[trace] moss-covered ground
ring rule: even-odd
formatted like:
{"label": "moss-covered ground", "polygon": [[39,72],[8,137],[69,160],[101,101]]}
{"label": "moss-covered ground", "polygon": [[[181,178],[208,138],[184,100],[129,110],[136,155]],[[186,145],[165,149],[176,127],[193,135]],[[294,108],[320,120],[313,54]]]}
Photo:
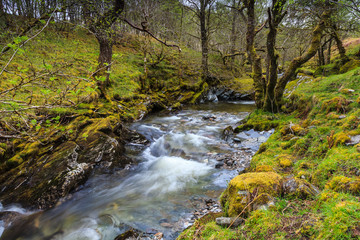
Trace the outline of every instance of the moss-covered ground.
{"label": "moss-covered ground", "polygon": [[[327,76],[321,76],[302,78],[289,83],[287,91],[288,95],[281,114],[272,114],[258,110],[253,113],[234,131],[238,132],[249,129],[264,130],[275,128],[275,133],[262,145],[252,160],[249,172],[275,172],[283,177],[290,176],[305,180],[317,187],[321,192],[316,196],[302,198],[296,195],[289,195],[281,194],[276,197],[275,205],[266,209],[246,211],[239,217],[245,217],[245,223],[234,229],[230,229],[216,226],[213,220],[196,224],[181,234],[179,239],[360,239],[360,145],[351,144],[351,138],[360,134],[360,66],[354,59],[347,64],[354,64],[348,72]],[[229,202],[222,204],[226,208],[227,204],[231,204],[231,197]],[[231,186],[225,191],[235,191]],[[224,209],[226,215],[227,209]]]}

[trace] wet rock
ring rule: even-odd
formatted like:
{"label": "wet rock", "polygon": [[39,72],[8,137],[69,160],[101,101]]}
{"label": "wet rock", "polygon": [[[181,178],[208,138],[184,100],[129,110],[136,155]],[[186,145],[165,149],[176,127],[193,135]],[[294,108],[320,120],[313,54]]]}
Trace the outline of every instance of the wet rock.
{"label": "wet rock", "polygon": [[214,121],[216,118],[216,116],[212,115],[206,115],[202,117],[203,120],[207,120]]}
{"label": "wet rock", "polygon": [[155,234],[154,237],[156,240],[160,240],[163,239],[163,235],[164,237],[163,233],[159,232]]}
{"label": "wet rock", "polygon": [[114,240],[135,240],[139,239],[139,237],[141,233],[141,232],[135,229],[131,229],[117,236]]}
{"label": "wet rock", "polygon": [[28,216],[20,217],[20,216],[15,219],[8,228],[7,227],[1,236],[1,240],[20,239],[29,239],[29,237],[31,237],[35,235],[39,236],[43,236],[43,234],[39,228],[38,224],[39,220],[42,214],[42,212],[38,212]]}
{"label": "wet rock", "polygon": [[213,159],[219,162],[215,164],[215,168],[223,168],[231,170],[240,169],[246,169],[250,167],[250,162],[252,155],[253,157],[254,152],[249,152],[245,150],[240,150],[235,152],[227,154],[218,154],[213,157]]}
{"label": "wet rock", "polygon": [[221,226],[224,227],[230,227],[235,228],[241,225],[244,221],[242,218],[232,217],[218,217],[220,218],[216,218],[216,224]]}
{"label": "wet rock", "polygon": [[173,224],[166,222],[164,222],[160,224],[162,227],[167,228],[172,228],[173,226]]}
{"label": "wet rock", "polygon": [[250,211],[254,207],[263,205],[274,200],[274,197],[280,196],[282,188],[281,181],[281,176],[274,172],[253,172],[239,175],[230,181],[227,188],[224,192],[221,198],[221,204],[227,216],[236,216],[243,211],[246,206],[252,201],[252,206],[245,209],[245,213]]}
{"label": "wet rock", "polygon": [[232,136],[234,131],[232,127],[230,126],[229,126],[225,128],[222,133],[222,139],[225,139],[223,140],[228,141],[231,137]]}
{"label": "wet rock", "polygon": [[315,196],[319,194],[320,190],[316,187],[305,180],[303,179],[296,178],[292,176],[287,176],[289,177],[284,178],[282,185],[283,189],[285,195],[295,196],[302,199],[310,198]]}
{"label": "wet rock", "polygon": [[220,162],[222,163],[216,163],[215,168],[217,169],[221,168],[224,164],[225,163]]}
{"label": "wet rock", "polygon": [[20,213],[12,211],[3,211],[5,212],[0,212],[0,221],[2,221],[4,225],[5,229],[6,228],[13,222],[18,219],[22,217],[24,217],[24,215]]}

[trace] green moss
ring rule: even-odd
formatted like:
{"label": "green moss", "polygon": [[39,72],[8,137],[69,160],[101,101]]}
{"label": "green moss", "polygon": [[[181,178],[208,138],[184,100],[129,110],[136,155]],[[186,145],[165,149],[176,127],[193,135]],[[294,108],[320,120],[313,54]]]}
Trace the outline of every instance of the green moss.
{"label": "green moss", "polygon": [[199,100],[203,93],[205,93],[208,89],[208,85],[205,81],[202,85],[201,90],[193,96],[191,101],[189,102],[192,104],[194,104]]}
{"label": "green moss", "polygon": [[18,166],[23,163],[24,160],[23,159],[20,155],[16,155],[14,156],[8,160],[6,161],[6,165],[9,169],[14,168]]}
{"label": "green moss", "polygon": [[346,134],[343,132],[341,132],[336,134],[335,133],[334,138],[335,139],[334,144],[335,146],[342,145],[343,145],[348,142],[350,141],[350,137]]}
{"label": "green moss", "polygon": [[323,110],[327,113],[331,112],[329,111],[334,111],[338,113],[346,113],[347,109],[347,107],[349,103],[345,98],[341,97],[335,97],[330,100],[324,101],[322,105],[322,110]]}
{"label": "green moss", "polygon": [[339,72],[341,73],[345,73],[357,68],[358,67],[360,66],[360,60],[359,60],[352,59],[346,63],[342,66],[341,67]]}
{"label": "green moss", "polygon": [[350,178],[343,176],[336,176],[327,182],[326,187],[328,189],[329,189],[340,192],[347,192],[358,195],[360,194],[360,178]]}
{"label": "green moss", "polygon": [[[228,203],[228,211],[225,212],[226,215],[231,216],[236,216],[241,213],[250,201],[250,194],[256,193],[256,200],[254,204],[259,205],[265,204],[273,197],[278,196],[281,192],[281,176],[273,172],[254,172],[252,173],[248,173],[242,174],[238,176],[231,180],[227,188],[223,194],[221,198],[221,203],[224,208]],[[251,210],[249,208],[245,210],[247,212]]]}
{"label": "green moss", "polygon": [[6,151],[4,148],[0,147],[0,157],[2,163],[2,161]]}
{"label": "green moss", "polygon": [[321,213],[317,213],[321,216],[321,221],[314,227],[316,239],[354,239],[358,238],[358,229],[360,218],[360,204],[358,199],[348,194],[342,193],[338,194],[330,190],[325,190],[321,195],[318,205],[315,209]]}
{"label": "green moss", "polygon": [[285,126],[281,129],[281,133],[284,137],[285,136],[289,134],[292,134],[296,136],[303,136],[307,134],[306,130],[299,125],[297,124],[290,124]]}
{"label": "green moss", "polygon": [[277,158],[279,163],[279,164],[281,168],[287,168],[292,166],[293,164],[292,156],[288,155],[281,155]]}
{"label": "green moss", "polygon": [[274,171],[273,167],[272,167],[268,165],[259,165],[261,166],[257,166],[255,170],[255,172],[272,172]]}
{"label": "green moss", "polygon": [[244,226],[240,232],[247,233],[247,235],[244,234],[242,238],[237,239],[248,239],[251,235],[251,239],[283,239],[285,238],[278,236],[282,234],[281,233],[280,229],[278,229],[281,225],[281,218],[276,215],[278,214],[274,211],[259,210],[251,212]]}

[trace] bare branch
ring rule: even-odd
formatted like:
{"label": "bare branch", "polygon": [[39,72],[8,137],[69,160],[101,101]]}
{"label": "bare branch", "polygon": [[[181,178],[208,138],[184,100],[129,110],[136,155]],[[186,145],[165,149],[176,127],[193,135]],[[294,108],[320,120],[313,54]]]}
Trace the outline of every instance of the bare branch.
{"label": "bare branch", "polygon": [[146,33],[159,42],[164,45],[168,47],[173,47],[178,48],[178,49],[181,53],[181,48],[177,45],[173,44],[169,44],[165,41],[161,40],[154,35],[153,33],[148,30],[144,28],[141,28],[133,24],[125,18],[123,18],[121,19],[133,28],[139,31],[144,32]]}

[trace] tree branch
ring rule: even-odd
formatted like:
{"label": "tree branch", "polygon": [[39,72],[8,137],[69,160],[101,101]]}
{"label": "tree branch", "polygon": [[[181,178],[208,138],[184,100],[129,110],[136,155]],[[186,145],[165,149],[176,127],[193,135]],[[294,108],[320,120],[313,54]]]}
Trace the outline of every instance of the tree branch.
{"label": "tree branch", "polygon": [[178,45],[174,44],[168,44],[167,42],[160,39],[156,37],[153,33],[146,29],[142,28],[139,27],[133,24],[125,18],[121,18],[121,20],[122,20],[130,26],[135,29],[139,31],[144,32],[151,36],[151,37],[159,42],[164,45],[168,47],[173,47],[178,48],[179,52],[181,52],[181,48]]}

